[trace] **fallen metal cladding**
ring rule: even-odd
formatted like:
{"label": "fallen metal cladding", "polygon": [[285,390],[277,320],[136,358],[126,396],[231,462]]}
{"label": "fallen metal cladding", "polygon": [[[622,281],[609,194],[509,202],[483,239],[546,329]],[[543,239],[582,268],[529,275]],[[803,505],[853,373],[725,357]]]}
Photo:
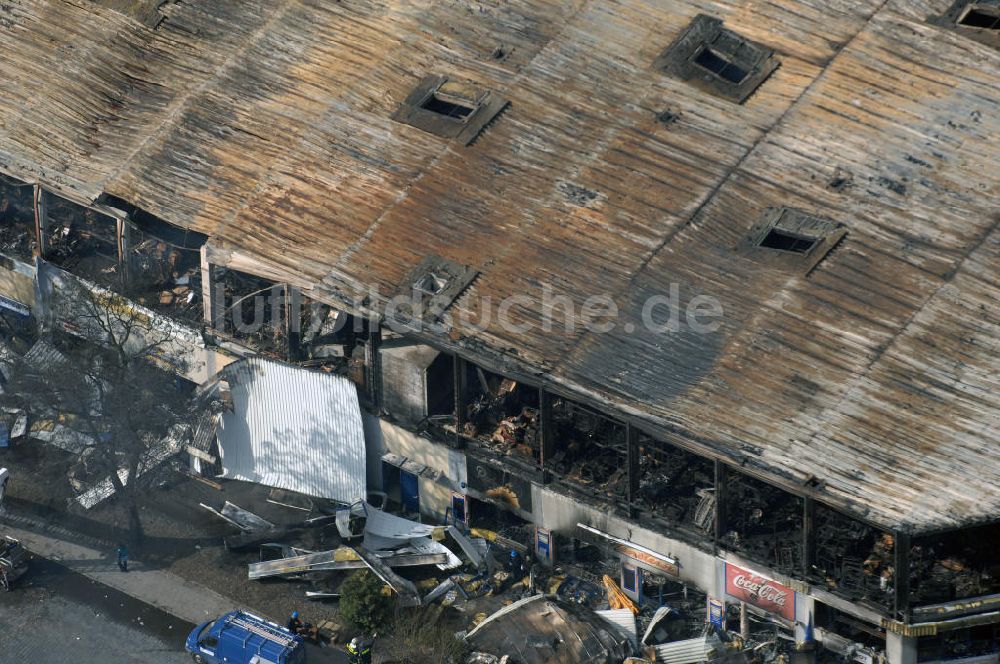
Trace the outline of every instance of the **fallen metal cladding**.
{"label": "fallen metal cladding", "polygon": [[[726,0],[711,5],[723,28],[771,53],[781,65],[741,103],[715,96],[652,65],[699,11],[682,0],[558,3],[534,0],[471,11],[465,2],[403,4],[266,2],[167,4],[155,30],[108,6],[59,0],[23,0],[4,13],[0,153],[4,172],[82,201],[110,194],[177,225],[204,233],[219,252],[263,277],[302,285],[309,297],[335,306],[376,287],[391,294],[426,256],[436,255],[479,272],[449,311],[480,322],[484,298],[523,297],[510,316],[531,329],[500,326],[495,315],[481,332],[461,322],[449,334],[421,333],[439,346],[526,375],[629,419],[691,450],[737,464],[796,489],[815,477],[817,498],[893,530],[926,533],[990,520],[1000,512],[1000,382],[997,361],[1000,231],[993,203],[1000,186],[996,76],[998,50],[927,20],[948,13],[948,0],[749,4]],[[439,75],[511,102],[469,145],[391,119],[401,102],[429,75]],[[784,206],[839,223],[847,233],[812,266],[747,242],[755,226]],[[641,324],[648,299],[679,285],[682,308],[702,294],[716,298],[724,313],[715,332],[656,334]],[[572,333],[544,331],[543,282],[577,306],[594,294],[617,293],[620,317],[610,334],[585,330],[578,315]]]}

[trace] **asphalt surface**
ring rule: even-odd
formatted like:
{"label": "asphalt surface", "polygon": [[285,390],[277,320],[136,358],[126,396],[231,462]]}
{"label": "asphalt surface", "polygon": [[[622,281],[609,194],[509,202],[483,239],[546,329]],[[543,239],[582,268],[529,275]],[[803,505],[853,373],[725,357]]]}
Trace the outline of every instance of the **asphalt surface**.
{"label": "asphalt surface", "polygon": [[0,664],[63,664],[69,662],[84,664],[97,663],[177,664],[190,661],[182,646],[193,625],[50,561],[35,558],[27,575],[19,580],[11,593],[0,593]]}
{"label": "asphalt surface", "polygon": [[[0,664],[179,664],[192,661],[184,649],[184,642],[194,625],[54,562],[37,557],[32,559],[29,572],[17,582],[12,592],[0,594]],[[319,649],[310,645],[308,655],[310,664],[347,662],[346,654],[331,648]]]}

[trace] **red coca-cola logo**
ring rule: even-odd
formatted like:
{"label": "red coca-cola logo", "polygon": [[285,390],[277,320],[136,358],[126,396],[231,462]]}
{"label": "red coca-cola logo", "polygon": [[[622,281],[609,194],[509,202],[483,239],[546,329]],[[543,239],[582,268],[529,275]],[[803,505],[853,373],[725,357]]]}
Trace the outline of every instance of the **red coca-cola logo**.
{"label": "red coca-cola logo", "polygon": [[734,565],[727,564],[726,568],[727,586],[727,594],[781,616],[789,620],[794,620],[794,595],[791,589],[781,584],[755,574]]}
{"label": "red coca-cola logo", "polygon": [[761,582],[756,582],[751,578],[741,574],[735,577],[733,581],[735,586],[749,591],[760,599],[772,602],[783,607],[785,606],[788,593],[779,589],[774,585],[767,581]]}

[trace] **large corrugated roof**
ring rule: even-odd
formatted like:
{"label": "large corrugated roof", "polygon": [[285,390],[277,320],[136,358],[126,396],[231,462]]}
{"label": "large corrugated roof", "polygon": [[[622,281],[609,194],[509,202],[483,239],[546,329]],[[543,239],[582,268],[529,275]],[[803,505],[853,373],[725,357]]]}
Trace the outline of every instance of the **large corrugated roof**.
{"label": "large corrugated roof", "polygon": [[[999,244],[999,51],[926,21],[948,9],[952,0],[790,0],[779,2],[648,0],[339,2],[294,0],[172,3],[157,30],[83,0],[22,0],[6,5],[0,28],[0,161],[7,172],[91,201],[106,192],[211,237],[216,253],[273,278],[300,284],[319,300],[351,302],[371,285],[390,294],[426,255],[437,254],[480,271],[451,312],[479,319],[484,300],[524,295],[511,312],[515,322],[538,323],[546,311],[542,283],[579,306],[592,294],[613,293],[623,317],[612,334],[515,331],[492,322],[482,330],[461,324],[435,341],[625,412],[673,441],[797,487],[816,486],[819,499],[889,527],[920,531],[995,519],[1000,512]],[[782,66],[740,106],[655,70],[651,64],[699,12],[719,16],[727,27],[775,51]],[[468,79],[512,102],[470,148],[389,118],[417,83],[432,73]],[[845,225],[848,237],[809,275],[738,249],[767,206],[803,208]],[[716,297],[726,310],[720,331],[710,335],[625,333],[651,295],[668,294],[676,283],[685,302],[701,292]]]}

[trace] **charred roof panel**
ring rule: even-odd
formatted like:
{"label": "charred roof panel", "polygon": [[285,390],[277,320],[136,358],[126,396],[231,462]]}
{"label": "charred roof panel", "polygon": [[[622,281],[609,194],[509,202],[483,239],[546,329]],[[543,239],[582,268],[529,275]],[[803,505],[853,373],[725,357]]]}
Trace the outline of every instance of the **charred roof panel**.
{"label": "charred roof panel", "polygon": [[[995,301],[1000,290],[988,267],[996,264],[997,147],[998,51],[926,22],[947,12],[952,0],[800,0],[791,4],[713,3],[723,25],[779,57],[783,65],[739,106],[649,67],[694,19],[695,9],[680,0],[557,3],[538,0],[484,7],[481,13],[455,1],[414,4],[264,2],[171,4],[157,31],[113,11],[66,0],[22,0],[0,27],[9,57],[0,60],[0,161],[5,171],[92,201],[104,191],[209,237],[215,255],[301,285],[317,300],[352,303],[375,287],[389,297],[426,255],[480,268],[478,276],[448,309],[460,323],[447,337],[426,333],[438,344],[529,375],[584,399],[612,407],[683,446],[716,456],[796,487],[811,476],[824,481],[822,499],[884,525],[920,531],[996,517],[1000,498],[986,489],[1000,481]],[[469,149],[390,118],[420,79],[443,72],[512,101],[511,109]],[[769,208],[798,208],[850,228],[850,235],[809,274],[735,252]],[[683,308],[703,295],[716,298],[725,312],[711,333],[656,334],[644,327],[643,307],[676,284]],[[616,329],[599,333],[582,326],[582,305],[602,293],[619,294]],[[571,330],[547,331],[539,324],[569,301]],[[498,303],[516,295],[509,322],[532,324],[525,329],[497,323]],[[667,107],[676,119],[666,125],[657,119]]]}

